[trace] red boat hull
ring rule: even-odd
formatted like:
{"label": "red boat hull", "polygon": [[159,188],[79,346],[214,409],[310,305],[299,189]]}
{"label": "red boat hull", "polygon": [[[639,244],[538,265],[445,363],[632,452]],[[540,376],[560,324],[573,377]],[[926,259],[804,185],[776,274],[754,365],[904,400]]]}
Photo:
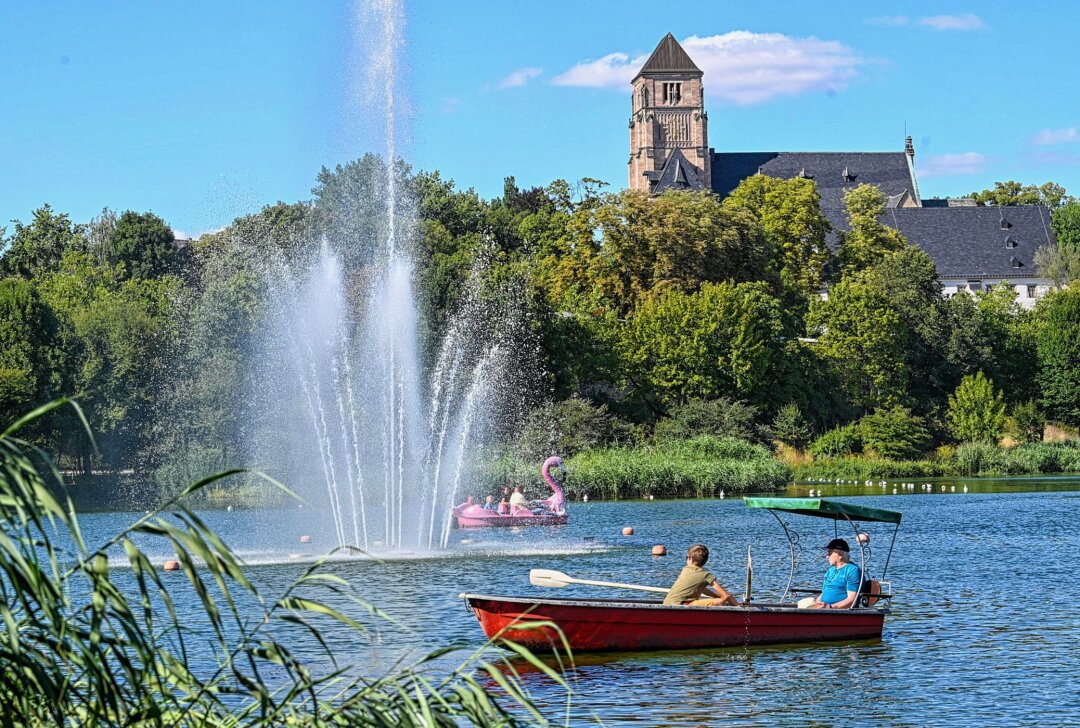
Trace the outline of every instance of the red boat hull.
{"label": "red boat hull", "polygon": [[[632,600],[536,599],[462,594],[488,637],[502,637],[523,645],[536,652],[549,652],[563,647],[563,637],[573,651],[636,651],[693,649],[747,645],[868,639],[881,638],[885,610],[871,609],[839,610],[799,609],[791,605],[755,605],[749,608],[666,606],[658,601]],[[550,626],[522,629],[523,624],[545,622],[556,624],[563,634]]]}

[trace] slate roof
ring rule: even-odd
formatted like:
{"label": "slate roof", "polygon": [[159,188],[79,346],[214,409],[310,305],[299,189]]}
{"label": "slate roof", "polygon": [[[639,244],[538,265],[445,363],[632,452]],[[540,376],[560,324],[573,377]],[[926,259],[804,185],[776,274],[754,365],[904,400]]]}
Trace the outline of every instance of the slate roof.
{"label": "slate roof", "polygon": [[[886,210],[881,220],[901,233],[908,242],[918,246],[934,259],[940,279],[1001,278],[1015,279],[1039,277],[1034,262],[1035,251],[1040,247],[1055,242],[1050,227],[1050,210],[1041,206],[976,207],[972,206],[942,207],[898,208]],[[831,210],[826,213],[835,230],[848,228],[842,211]],[[829,236],[835,246],[835,232]]]}
{"label": "slate roof", "polygon": [[805,176],[814,180],[821,198],[822,209],[843,209],[843,193],[865,183],[874,184],[890,198],[895,198],[906,192],[917,200],[915,186],[904,152],[722,152],[713,154],[711,188],[719,195],[726,196],[744,179],[760,172],[767,175],[784,179]]}
{"label": "slate roof", "polygon": [[646,173],[652,183],[651,192],[658,194],[668,189],[701,189],[703,185],[696,169],[688,162],[680,149],[675,148],[667,159],[663,168],[658,172],[650,172]]}
{"label": "slate roof", "polygon": [[691,72],[702,73],[671,33],[669,32],[661,40],[653,52],[639,71],[638,75],[649,73],[678,72]]}

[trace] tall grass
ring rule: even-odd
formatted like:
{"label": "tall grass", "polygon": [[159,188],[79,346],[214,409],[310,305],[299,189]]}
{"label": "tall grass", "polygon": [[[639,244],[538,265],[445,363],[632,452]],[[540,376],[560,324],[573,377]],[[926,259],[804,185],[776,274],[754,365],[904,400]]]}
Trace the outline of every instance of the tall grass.
{"label": "tall grass", "polygon": [[[0,721],[3,725],[214,726],[506,726],[547,722],[532,702],[512,663],[486,660],[489,643],[443,674],[432,663],[450,651],[442,648],[385,676],[369,678],[339,661],[319,629],[330,621],[364,639],[366,627],[349,613],[329,605],[319,594],[378,619],[391,619],[356,593],[349,584],[316,562],[276,598],[264,594],[250,581],[230,548],[178,499],[168,505],[170,518],[151,512],[104,544],[86,544],[70,500],[54,495],[62,490],[59,474],[43,453],[16,437],[19,428],[67,402],[62,399],[27,415],[0,435]],[[136,537],[159,540],[178,556],[183,582],[165,578],[134,541]],[[180,588],[196,597],[205,623],[197,628],[181,618],[174,594]],[[121,548],[134,586],[114,583],[109,551]],[[565,687],[563,676],[516,645],[499,642]],[[226,472],[192,485],[181,496],[198,492],[232,473]],[[297,655],[314,654],[334,666],[324,673]],[[476,677],[484,673],[498,686],[498,696],[485,690]],[[196,642],[200,655],[212,654],[212,659],[191,659]]]}
{"label": "tall grass", "polygon": [[[710,497],[720,493],[757,492],[776,490],[791,478],[788,466],[776,460],[767,448],[738,439],[701,436],[692,439],[667,441],[650,446],[594,448],[577,454],[566,461],[568,476],[564,485],[570,496],[576,498],[587,495],[591,498],[640,498],[652,495],[658,497]],[[545,488],[534,465],[527,464],[512,456],[505,456],[488,464],[484,476],[477,482],[482,494],[495,491],[508,483],[522,484],[541,491]]]}

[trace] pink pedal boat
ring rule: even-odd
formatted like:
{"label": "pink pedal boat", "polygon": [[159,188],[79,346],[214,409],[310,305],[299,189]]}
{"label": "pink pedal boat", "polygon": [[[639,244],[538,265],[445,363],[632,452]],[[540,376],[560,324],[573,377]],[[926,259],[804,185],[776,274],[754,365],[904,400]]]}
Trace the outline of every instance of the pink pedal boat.
{"label": "pink pedal boat", "polygon": [[552,488],[553,494],[547,499],[535,501],[536,509],[512,507],[508,514],[486,509],[479,505],[466,503],[453,507],[453,512],[459,528],[529,526],[548,525],[565,525],[568,521],[568,516],[565,496],[559,483],[550,472],[551,467],[557,467],[565,473],[562,458],[553,455],[542,464],[541,473],[545,481]]}

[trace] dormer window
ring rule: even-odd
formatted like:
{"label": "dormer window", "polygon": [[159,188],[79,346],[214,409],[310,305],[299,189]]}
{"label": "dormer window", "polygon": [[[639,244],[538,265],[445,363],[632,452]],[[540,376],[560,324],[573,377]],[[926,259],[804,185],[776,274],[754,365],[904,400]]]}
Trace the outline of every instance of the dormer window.
{"label": "dormer window", "polygon": [[1009,223],[1006,219],[1002,218],[1000,222],[1000,227],[1002,230],[1006,230],[1010,228],[1011,228],[1011,223]]}
{"label": "dormer window", "polygon": [[797,175],[798,178],[808,179],[812,179],[814,177],[807,173],[804,167],[802,167]]}
{"label": "dormer window", "polygon": [[845,182],[852,182],[856,177],[850,173],[849,169],[846,165],[842,172],[842,177]]}
{"label": "dormer window", "polygon": [[1010,264],[1012,268],[1017,269],[1022,267],[1022,262],[1014,256],[1010,260]]}
{"label": "dormer window", "polygon": [[1018,241],[1011,235],[1006,237],[1005,242],[1005,247],[1008,249],[1014,249],[1018,247]]}

